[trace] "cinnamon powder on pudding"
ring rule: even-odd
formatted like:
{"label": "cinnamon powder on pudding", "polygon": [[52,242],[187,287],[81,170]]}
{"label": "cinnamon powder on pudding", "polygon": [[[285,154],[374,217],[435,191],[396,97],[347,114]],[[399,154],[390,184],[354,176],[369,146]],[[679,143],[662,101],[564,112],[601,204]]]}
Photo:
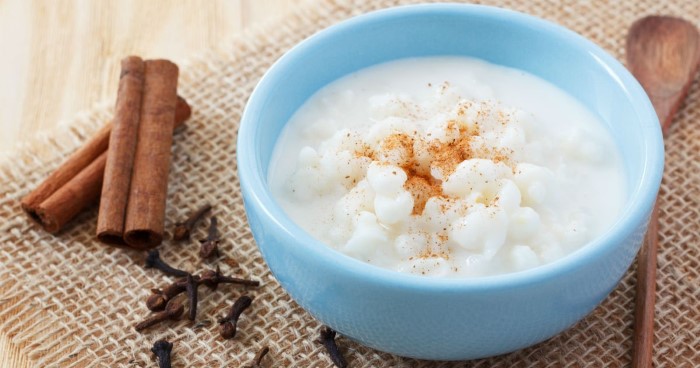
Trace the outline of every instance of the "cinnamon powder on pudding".
{"label": "cinnamon powder on pudding", "polygon": [[[448,197],[442,190],[442,181],[433,177],[430,170],[439,170],[445,178],[452,174],[460,163],[471,158],[491,159],[495,162],[503,162],[513,167],[510,151],[482,148],[475,150],[471,147],[473,138],[480,135],[478,124],[470,129],[466,124],[451,120],[444,125],[447,131],[458,131],[457,138],[444,142],[437,139],[425,139],[416,132],[408,133],[394,133],[389,135],[381,141],[379,151],[375,151],[366,146],[362,151],[355,152],[356,156],[367,157],[373,161],[379,161],[384,164],[394,164],[402,168],[408,177],[403,188],[412,194],[414,202],[412,215],[421,215],[428,200],[433,197]],[[418,155],[422,150],[426,150],[429,156],[429,165],[422,164]],[[507,121],[505,116],[499,116],[504,125]],[[464,115],[464,111],[460,110],[457,115]]]}

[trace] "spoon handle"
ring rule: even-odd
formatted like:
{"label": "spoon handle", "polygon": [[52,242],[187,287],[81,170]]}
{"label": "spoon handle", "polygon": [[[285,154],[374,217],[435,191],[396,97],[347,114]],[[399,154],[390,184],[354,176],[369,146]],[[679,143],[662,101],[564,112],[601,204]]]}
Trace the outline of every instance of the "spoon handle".
{"label": "spoon handle", "polygon": [[637,269],[634,333],[633,346],[632,367],[637,368],[652,368],[654,328],[654,318],[656,283],[657,258],[658,240],[658,201],[654,206],[649,223],[647,232],[645,238],[645,243],[641,249],[638,256]]}

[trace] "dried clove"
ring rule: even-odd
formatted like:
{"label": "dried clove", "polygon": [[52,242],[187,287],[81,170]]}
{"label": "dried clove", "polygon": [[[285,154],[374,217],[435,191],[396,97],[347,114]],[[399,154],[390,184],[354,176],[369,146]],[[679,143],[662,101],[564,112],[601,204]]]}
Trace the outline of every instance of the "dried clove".
{"label": "dried clove", "polygon": [[238,284],[248,286],[258,287],[261,283],[259,281],[239,278],[221,275],[220,268],[221,267],[217,266],[216,271],[208,270],[202,273],[200,277],[202,283],[208,287],[214,290],[217,288],[219,283]]}
{"label": "dried clove", "polygon": [[157,357],[159,368],[171,368],[171,353],[173,344],[165,340],[156,341],[150,351]]}
{"label": "dried clove", "polygon": [[195,279],[192,275],[188,274],[186,278],[186,289],[188,297],[189,303],[188,319],[191,321],[194,321],[196,316],[198,299],[197,290],[199,284],[199,280],[195,280]]}
{"label": "dried clove", "polygon": [[221,336],[225,339],[230,339],[235,337],[237,329],[237,323],[240,316],[252,303],[252,298],[248,296],[244,295],[236,300],[231,308],[230,312],[224,317],[219,319],[218,322],[220,325],[220,332]]}
{"label": "dried clove", "polygon": [[201,246],[200,251],[200,255],[203,259],[207,259],[213,256],[219,257],[218,246],[220,242],[220,238],[217,226],[218,225],[217,216],[212,216],[209,227],[208,234],[207,238],[200,240]]}
{"label": "dried clove", "polygon": [[145,329],[161,322],[168,320],[177,320],[182,315],[184,311],[184,307],[180,301],[173,299],[166,304],[165,311],[159,312],[137,324],[135,326],[136,331],[140,332]]}
{"label": "dried clove", "polygon": [[264,358],[268,353],[270,349],[268,346],[264,346],[257,352],[252,362],[248,367],[249,368],[260,368],[262,367],[261,363]]}
{"label": "dried clove", "polygon": [[336,331],[325,325],[320,328],[320,337],[319,342],[323,344],[335,366],[342,368],[347,367],[347,363],[345,359],[341,353],[335,341]]}
{"label": "dried clove", "polygon": [[186,278],[182,278],[169,285],[162,289],[151,289],[152,293],[149,297],[146,302],[147,308],[152,311],[156,311],[163,310],[169,301],[178,295],[186,290],[187,286],[187,282]]}
{"label": "dried clove", "polygon": [[160,258],[159,251],[156,249],[149,251],[144,265],[145,268],[155,268],[159,270],[168,275],[179,277],[186,277],[189,273],[185,271],[177,269],[169,265]]}
{"label": "dried clove", "polygon": [[212,206],[210,204],[206,204],[188,217],[184,222],[180,222],[176,223],[173,233],[173,240],[180,241],[185,240],[190,238],[190,232],[199,221],[205,214],[211,210]]}
{"label": "dried clove", "polygon": [[[147,299],[146,304],[149,310],[156,311],[163,310],[168,302],[168,301],[187,290],[187,277],[176,280],[162,289],[151,289],[152,293]],[[254,286],[256,287],[260,285],[260,281],[237,278],[222,275],[218,266],[216,271],[212,270],[205,271],[199,276],[192,276],[193,280],[197,283],[197,287],[202,284],[213,290],[217,288],[220,283],[234,284],[238,284],[246,286]]]}

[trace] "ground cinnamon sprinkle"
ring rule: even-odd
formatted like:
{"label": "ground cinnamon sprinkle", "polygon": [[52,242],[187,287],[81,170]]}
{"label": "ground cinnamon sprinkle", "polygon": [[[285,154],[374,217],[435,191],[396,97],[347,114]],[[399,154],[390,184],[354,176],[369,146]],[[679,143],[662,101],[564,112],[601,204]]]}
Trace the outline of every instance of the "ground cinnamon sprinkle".
{"label": "ground cinnamon sprinkle", "polygon": [[446,260],[450,260],[450,253],[448,249],[445,249],[444,244],[446,244],[448,237],[446,234],[438,235],[440,242],[437,250],[430,246],[427,247],[417,255],[417,258],[424,259],[436,258],[440,258]]}
{"label": "ground cinnamon sprinkle", "polygon": [[375,153],[373,149],[367,143],[363,143],[361,149],[354,152],[356,158],[366,157],[373,161],[375,160]]}
{"label": "ground cinnamon sprinkle", "polygon": [[443,196],[441,185],[441,182],[429,177],[419,175],[415,172],[407,171],[408,177],[406,182],[404,185],[404,189],[411,193],[414,200],[414,206],[412,211],[412,215],[421,215],[424,209],[426,202],[432,197]]}
{"label": "ground cinnamon sprinkle", "polygon": [[435,140],[431,141],[429,145],[429,151],[432,158],[431,167],[439,169],[443,174],[445,178],[454,172],[457,166],[462,162],[471,158],[478,157],[472,151],[471,142],[473,137],[479,135],[478,129],[471,130],[464,126],[459,126],[454,120],[447,123],[447,131],[459,129],[459,134],[458,138],[449,142],[445,143]]}
{"label": "ground cinnamon sprinkle", "polygon": [[[445,250],[441,250],[438,252],[434,251],[428,247],[422,251],[416,256],[411,258],[416,259],[423,259],[438,258],[446,260],[450,260],[450,255],[449,251]],[[446,236],[444,242],[448,241],[447,240],[447,237]]]}
{"label": "ground cinnamon sprinkle", "polygon": [[445,177],[449,176],[461,162],[473,157],[470,143],[473,136],[479,134],[478,129],[471,129],[454,121],[449,121],[446,125],[447,131],[458,130],[458,138],[448,142],[442,142],[435,139],[427,142],[416,134],[410,135],[403,133],[398,133],[390,135],[382,141],[381,148],[385,155],[390,151],[398,152],[401,156],[401,166],[407,175],[407,180],[404,185],[404,189],[411,193],[414,200],[413,215],[421,215],[428,200],[433,197],[444,197],[445,195],[442,191],[442,182],[431,175],[429,168],[423,168],[417,156],[415,147],[426,147],[430,156],[430,168],[438,168]]}
{"label": "ground cinnamon sprinkle", "polygon": [[515,152],[511,149],[493,149],[489,155],[492,160],[497,163],[501,162],[512,168],[514,171],[516,165],[512,158],[512,154]]}
{"label": "ground cinnamon sprinkle", "polygon": [[[449,250],[444,246],[447,242],[448,238],[447,234],[442,233],[436,235],[440,243],[427,246],[417,254],[408,258],[410,260],[421,259],[425,260],[426,259],[436,258],[446,260],[450,260],[450,254]],[[427,232],[422,232],[428,239],[431,234]]]}
{"label": "ground cinnamon sprinkle", "polygon": [[[490,159],[496,162],[502,162],[513,167],[512,150],[483,147],[476,148],[472,147],[473,139],[481,134],[478,124],[470,128],[465,123],[451,120],[446,123],[445,128],[448,132],[458,131],[457,138],[447,142],[443,142],[437,139],[431,139],[429,132],[424,139],[418,132],[390,134],[380,142],[379,150],[375,151],[367,144],[363,144],[361,148],[355,152],[355,157],[366,157],[373,161],[400,166],[408,176],[403,188],[412,194],[414,204],[412,215],[421,216],[428,200],[433,197],[448,198],[442,191],[442,181],[434,178],[431,174],[431,169],[438,169],[445,178],[452,174],[461,162],[474,158]],[[422,164],[419,156],[422,150],[427,150],[429,157],[429,166]],[[503,122],[508,122],[507,116],[500,114],[498,119]],[[466,113],[461,107],[458,115],[462,116]],[[480,114],[486,113],[479,110]]]}
{"label": "ground cinnamon sprinkle", "polygon": [[414,161],[414,146],[415,138],[403,133],[390,134],[380,143],[381,151],[384,155],[388,155],[395,151],[401,155],[401,166],[406,166],[409,162],[407,161]]}

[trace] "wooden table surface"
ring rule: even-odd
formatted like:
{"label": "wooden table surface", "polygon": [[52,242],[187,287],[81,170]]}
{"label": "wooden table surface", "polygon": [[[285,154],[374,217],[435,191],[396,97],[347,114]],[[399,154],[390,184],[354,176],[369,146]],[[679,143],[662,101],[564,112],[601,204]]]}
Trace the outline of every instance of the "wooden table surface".
{"label": "wooden table surface", "polygon": [[[5,159],[18,142],[27,141],[33,136],[75,116],[79,111],[91,108],[95,103],[114,99],[116,95],[120,58],[132,54],[150,58],[166,58],[177,62],[185,60],[190,56],[223,45],[234,36],[251,27],[285,15],[299,1],[289,0],[100,0],[54,0],[50,1],[0,0],[0,131],[0,160]],[[12,345],[5,334],[0,330],[0,367],[31,367],[21,346]]]}

